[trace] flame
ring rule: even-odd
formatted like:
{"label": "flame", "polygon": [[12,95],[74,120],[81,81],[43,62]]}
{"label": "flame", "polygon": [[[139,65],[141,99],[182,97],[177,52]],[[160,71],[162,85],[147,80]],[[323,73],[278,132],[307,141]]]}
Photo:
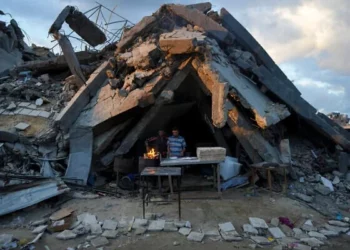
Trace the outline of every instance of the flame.
{"label": "flame", "polygon": [[148,152],[146,154],[147,159],[156,159],[158,156],[158,152],[157,154],[154,148],[153,148]]}

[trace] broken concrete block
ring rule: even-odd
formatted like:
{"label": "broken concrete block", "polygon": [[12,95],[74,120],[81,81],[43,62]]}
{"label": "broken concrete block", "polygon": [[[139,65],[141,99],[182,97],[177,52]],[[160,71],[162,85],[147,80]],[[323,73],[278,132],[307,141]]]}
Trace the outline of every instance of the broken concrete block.
{"label": "broken concrete block", "polygon": [[253,227],[252,225],[248,224],[244,224],[243,226],[243,230],[244,232],[249,234],[256,235],[258,234],[258,230]]}
{"label": "broken concrete block", "polygon": [[203,240],[204,236],[204,234],[203,233],[195,232],[191,232],[187,237],[188,240],[190,241],[201,242]]}
{"label": "broken concrete block", "polygon": [[204,232],[205,236],[212,236],[217,237],[215,236],[220,236],[220,232],[216,229],[211,229],[213,230],[208,230]]}
{"label": "broken concrete block", "polygon": [[146,219],[142,219],[136,218],[134,222],[132,227],[133,229],[142,228],[146,226],[147,226],[148,222],[148,220]]}
{"label": "broken concrete block", "polygon": [[268,245],[272,243],[266,238],[261,236],[251,236],[250,238],[255,242],[258,244],[263,245]]}
{"label": "broken concrete block", "polygon": [[249,221],[251,225],[255,228],[262,228],[267,229],[268,227],[268,226],[265,221],[265,220],[259,218],[253,217],[249,217]]}
{"label": "broken concrete block", "polygon": [[17,114],[22,115],[30,115],[28,114],[32,112],[32,110],[30,109],[24,108]]}
{"label": "broken concrete block", "polygon": [[23,131],[27,129],[30,125],[26,123],[21,122],[19,123],[14,127],[18,130]]}
{"label": "broken concrete block", "polygon": [[278,227],[279,225],[279,218],[273,218],[272,220],[271,218],[270,224],[275,227]]}
{"label": "broken concrete block", "polygon": [[46,111],[41,111],[38,115],[39,117],[48,118],[50,117],[51,113]]}
{"label": "broken concrete block", "polygon": [[300,240],[300,241],[312,247],[319,247],[325,244],[321,241],[315,238],[303,238],[301,239]]}
{"label": "broken concrete block", "polygon": [[77,237],[77,235],[70,230],[64,230],[64,231],[60,233],[57,235],[56,236],[57,239],[66,240],[73,239]]}
{"label": "broken concrete block", "polygon": [[[340,233],[347,233],[345,232],[349,231],[350,228],[348,227],[342,227],[334,226],[327,224],[325,224],[324,227],[328,230]],[[315,229],[314,231],[316,231]]]}
{"label": "broken concrete block", "polygon": [[86,225],[97,224],[98,222],[95,215],[88,213],[84,213],[82,214],[81,214],[77,216],[77,220],[82,222],[82,224]]}
{"label": "broken concrete block", "polygon": [[212,92],[212,115],[213,125],[218,128],[220,128],[224,127],[227,121],[227,116],[228,108],[226,102],[229,89],[229,85],[225,82],[223,83],[215,82],[213,86],[215,90],[216,91]]}
{"label": "broken concrete block", "polygon": [[209,2],[203,2],[205,3],[200,3],[196,4],[186,5],[187,8],[192,8],[190,9],[194,8],[204,13],[205,14],[209,11],[211,10],[212,6],[213,5]]}
{"label": "broken concrete block", "polygon": [[148,44],[144,43],[139,46],[133,49],[132,52],[132,58],[131,58],[127,61],[127,65],[131,67],[134,67],[138,69],[148,69],[154,66],[158,59],[160,54],[158,49],[156,45],[154,44]]}
{"label": "broken concrete block", "polygon": [[305,238],[307,238],[307,235],[299,228],[293,228],[293,234],[294,232],[293,236],[298,239]]}
{"label": "broken concrete block", "polygon": [[268,229],[272,236],[276,239],[278,239],[286,237],[286,235],[282,232],[280,228],[276,227],[272,228],[270,228]]}
{"label": "broken concrete block", "polygon": [[328,224],[333,226],[344,227],[349,227],[350,225],[350,224],[345,222],[333,220],[330,220],[329,222],[328,220]]}
{"label": "broken concrete block", "polygon": [[314,190],[319,193],[325,196],[329,195],[332,191],[327,187],[326,187],[323,185],[319,183],[315,186]]}
{"label": "broken concrete block", "polygon": [[45,224],[49,221],[47,220],[49,219],[45,218],[40,220],[35,221],[30,224],[32,226],[37,226]]}
{"label": "broken concrete block", "polygon": [[93,239],[92,238],[91,243],[95,248],[100,247],[106,245],[110,244],[109,243],[108,239],[105,237],[97,237]]}
{"label": "broken concrete block", "polygon": [[185,236],[188,236],[190,234],[191,230],[192,229],[188,228],[182,227],[184,228],[180,228],[178,232],[181,234]]}
{"label": "broken concrete block", "polygon": [[165,225],[165,220],[153,220],[155,221],[150,221],[150,223],[148,227],[148,231],[152,232],[156,232],[161,231],[164,229]]}
{"label": "broken concrete block", "polygon": [[196,42],[199,40],[203,42],[204,42],[205,36],[197,32],[190,32],[183,29],[179,29],[169,33],[162,33],[159,39],[159,45],[161,49],[162,50],[170,54],[183,54],[190,53],[194,52],[198,43]]}
{"label": "broken concrete block", "polygon": [[306,202],[311,203],[313,201],[313,197],[299,193],[298,192],[295,196],[300,199]]}
{"label": "broken concrete block", "polygon": [[42,106],[44,102],[42,98],[38,98],[37,100],[36,98],[35,105],[38,106]]}
{"label": "broken concrete block", "polygon": [[89,224],[90,229],[91,233],[91,234],[95,235],[99,235],[102,234],[102,229],[100,224],[96,223],[97,224]]}
{"label": "broken concrete block", "polygon": [[90,226],[87,225],[85,226],[81,224],[72,229],[72,232],[78,235],[83,235],[89,233],[90,229]]}
{"label": "broken concrete block", "polygon": [[177,232],[178,230],[178,228],[173,224],[175,223],[169,222],[165,222],[164,229],[165,232]]}
{"label": "broken concrete block", "polygon": [[340,233],[335,231],[327,230],[322,229],[322,230],[319,231],[320,233],[327,237],[332,237],[339,236]]}
{"label": "broken concrete block", "polygon": [[137,228],[135,231],[135,235],[142,235],[148,230],[146,228],[140,227],[141,228]]}
{"label": "broken concrete block", "polygon": [[230,222],[225,222],[227,223],[223,223],[219,224],[219,227],[220,231],[226,232],[235,231],[235,229],[232,223]]}
{"label": "broken concrete block", "polygon": [[108,239],[113,239],[117,238],[118,232],[117,230],[105,230],[102,235],[102,237],[106,237]]}
{"label": "broken concrete block", "polygon": [[37,110],[31,110],[33,111],[28,114],[30,116],[36,117],[43,111]]}
{"label": "broken concrete block", "polygon": [[41,225],[43,226],[39,226],[35,228],[32,232],[32,233],[37,234],[39,234],[45,231],[48,226],[46,225]]}
{"label": "broken concrete block", "polygon": [[26,107],[33,110],[34,109],[36,109],[36,105],[32,104],[31,103],[29,106]]}
{"label": "broken concrete block", "polygon": [[233,241],[241,241],[242,239],[236,231],[231,231],[227,232],[221,231],[220,233],[222,238],[226,241],[230,242]]}
{"label": "broken concrete block", "polygon": [[311,250],[313,249],[309,246],[298,243],[293,243],[293,249],[296,250]]}
{"label": "broken concrete block", "polygon": [[27,107],[31,104],[28,102],[21,102],[21,104],[20,102],[18,106],[21,107]]}
{"label": "broken concrete block", "polygon": [[103,223],[103,227],[101,227],[105,230],[115,230],[117,228],[118,224],[118,222],[113,220],[105,220]]}
{"label": "broken concrete block", "polygon": [[13,102],[11,102],[6,108],[6,110],[12,111],[16,109],[17,107],[15,103]]}
{"label": "broken concrete block", "polygon": [[308,231],[308,235],[311,237],[316,238],[320,240],[326,240],[327,238],[327,237],[320,233],[313,231],[309,232]]}

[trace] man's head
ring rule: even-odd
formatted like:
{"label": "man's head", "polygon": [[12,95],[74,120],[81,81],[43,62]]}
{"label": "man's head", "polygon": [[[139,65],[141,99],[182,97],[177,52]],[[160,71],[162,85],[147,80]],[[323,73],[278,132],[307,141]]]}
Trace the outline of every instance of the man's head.
{"label": "man's head", "polygon": [[179,135],[179,131],[177,127],[175,127],[172,129],[172,133],[174,137],[178,137]]}
{"label": "man's head", "polygon": [[165,136],[165,134],[164,130],[160,129],[158,132],[158,135],[161,137]]}

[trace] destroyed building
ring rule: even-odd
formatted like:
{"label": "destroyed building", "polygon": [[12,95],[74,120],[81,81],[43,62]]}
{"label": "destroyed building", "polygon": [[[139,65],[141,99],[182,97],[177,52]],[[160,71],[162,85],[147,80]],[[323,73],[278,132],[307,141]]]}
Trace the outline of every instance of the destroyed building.
{"label": "destroyed building", "polygon": [[[322,174],[338,168],[338,156],[342,155],[343,172],[347,172],[348,164],[347,154],[350,150],[350,135],[340,126],[318,111],[301,96],[299,91],[250,33],[223,7],[219,13],[212,11],[210,2],[192,5],[180,5],[170,4],[164,5],[151,16],[145,17],[133,27],[125,31],[122,38],[115,46],[114,56],[106,59],[93,73],[85,75],[87,80],[76,88],[69,101],[63,105],[61,110],[52,116],[53,123],[50,129],[52,133],[41,135],[36,140],[45,139],[56,157],[69,155],[60,168],[65,168],[63,180],[85,186],[93,173],[114,168],[122,168],[123,159],[127,161],[126,172],[137,173],[138,158],[144,153],[143,142],[160,128],[170,129],[174,125],[178,126],[187,139],[189,155],[195,155],[195,148],[199,146],[218,146],[226,148],[227,155],[237,157],[245,166],[263,162],[289,165],[289,174],[295,175],[295,171],[312,171],[316,169]],[[34,62],[30,62],[16,69],[29,69]],[[0,140],[12,144],[17,141]]]}

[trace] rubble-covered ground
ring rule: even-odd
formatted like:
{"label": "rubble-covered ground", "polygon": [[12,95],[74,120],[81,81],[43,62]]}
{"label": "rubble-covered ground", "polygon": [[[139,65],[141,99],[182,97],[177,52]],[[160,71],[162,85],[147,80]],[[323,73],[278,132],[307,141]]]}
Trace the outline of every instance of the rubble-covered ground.
{"label": "rubble-covered ground", "polygon": [[[320,214],[296,201],[262,189],[254,190],[248,188],[244,189],[225,192],[222,200],[211,199],[195,200],[182,200],[182,221],[190,221],[192,231],[201,233],[205,235],[201,243],[191,241],[178,232],[153,232],[147,231],[139,235],[135,235],[140,227],[147,228],[149,224],[142,226],[136,225],[142,217],[142,205],[140,199],[122,199],[110,197],[101,197],[93,199],[75,199],[69,200],[62,204],[66,197],[37,205],[31,208],[5,216],[0,219],[0,235],[5,233],[11,234],[21,242],[29,242],[38,235],[31,231],[39,226],[37,224],[50,225],[49,218],[54,213],[64,208],[70,212],[74,210],[73,214],[63,219],[71,223],[68,228],[76,221],[78,216],[87,213],[91,214],[90,223],[96,223],[101,222],[103,229],[96,233],[98,238],[105,230],[103,224],[110,230],[116,230],[116,238],[108,238],[109,243],[103,246],[103,250],[114,249],[175,249],[179,248],[188,249],[252,249],[262,247],[266,249],[283,249],[278,247],[285,245],[286,249],[311,249],[306,246],[304,238],[311,238],[307,233],[316,231],[330,234],[329,226],[326,231],[328,220]],[[99,249],[92,246],[92,239],[86,240],[93,234],[85,232],[80,228],[81,235],[76,236],[72,239],[66,240],[60,240],[56,238],[59,232],[50,234],[47,230],[35,245],[36,249],[49,249],[54,250],[69,249],[84,249],[83,246],[91,245],[87,249]],[[156,220],[160,221],[164,220],[170,222],[178,222],[177,202],[158,205],[151,205],[146,208],[146,217],[156,216]],[[252,228],[245,225],[254,223],[248,218],[260,218],[264,220],[269,228],[276,228],[276,220],[280,217],[288,218],[295,226],[294,231],[287,226],[277,222],[277,226],[281,229],[286,237],[279,239],[272,237],[267,229]],[[343,234],[339,236],[329,236],[325,239],[317,238],[325,244],[320,249],[348,249],[350,242],[350,235]],[[231,221],[235,232],[228,231],[240,237],[232,241],[225,241],[219,234],[219,224]],[[255,230],[264,238],[274,238],[268,244],[261,246],[252,240]],[[206,197],[204,192],[187,194],[199,197]],[[129,224],[135,218],[132,230],[128,231]],[[115,227],[112,222],[107,223],[106,220],[111,220],[119,224]],[[312,222],[313,228],[304,226],[308,224]],[[225,227],[221,226],[221,234]]]}

